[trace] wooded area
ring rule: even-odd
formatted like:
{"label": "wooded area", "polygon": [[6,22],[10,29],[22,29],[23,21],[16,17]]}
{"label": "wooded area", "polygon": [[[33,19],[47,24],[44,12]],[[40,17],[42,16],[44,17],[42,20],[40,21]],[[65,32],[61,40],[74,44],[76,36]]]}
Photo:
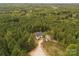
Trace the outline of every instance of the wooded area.
{"label": "wooded area", "polygon": [[36,47],[36,44],[34,38],[34,33],[37,32],[42,31],[43,33],[45,32],[50,34],[53,38],[54,39],[59,42],[59,43],[63,45],[63,48],[67,51],[66,54],[67,55],[71,55],[71,56],[75,55],[78,56],[79,54],[79,4],[0,4],[0,55],[4,55],[6,56],[11,55],[9,56],[14,55],[28,55],[27,53],[31,50]]}

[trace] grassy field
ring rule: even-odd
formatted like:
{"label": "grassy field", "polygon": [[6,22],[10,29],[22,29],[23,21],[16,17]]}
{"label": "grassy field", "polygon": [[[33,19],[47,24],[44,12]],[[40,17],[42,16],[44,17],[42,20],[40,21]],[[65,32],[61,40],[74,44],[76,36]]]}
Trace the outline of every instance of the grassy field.
{"label": "grassy field", "polygon": [[62,46],[56,42],[50,41],[44,43],[44,47],[48,55],[55,56],[61,56],[65,55],[65,52],[63,46]]}

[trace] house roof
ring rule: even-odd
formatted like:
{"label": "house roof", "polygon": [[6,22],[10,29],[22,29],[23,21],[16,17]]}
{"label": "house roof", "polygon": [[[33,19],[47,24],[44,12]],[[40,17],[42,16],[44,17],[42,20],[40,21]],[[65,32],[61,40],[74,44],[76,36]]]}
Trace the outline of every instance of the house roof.
{"label": "house roof", "polygon": [[41,36],[42,34],[42,32],[36,32],[35,35],[37,36]]}

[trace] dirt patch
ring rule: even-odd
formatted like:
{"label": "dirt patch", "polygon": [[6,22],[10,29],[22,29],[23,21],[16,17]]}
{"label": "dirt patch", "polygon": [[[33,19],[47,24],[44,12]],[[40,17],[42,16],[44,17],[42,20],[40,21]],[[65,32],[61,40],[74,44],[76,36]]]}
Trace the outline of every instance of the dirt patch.
{"label": "dirt patch", "polygon": [[38,42],[38,46],[33,50],[29,53],[29,55],[34,56],[46,56],[46,54],[45,54],[42,46],[43,40],[44,39],[40,39]]}

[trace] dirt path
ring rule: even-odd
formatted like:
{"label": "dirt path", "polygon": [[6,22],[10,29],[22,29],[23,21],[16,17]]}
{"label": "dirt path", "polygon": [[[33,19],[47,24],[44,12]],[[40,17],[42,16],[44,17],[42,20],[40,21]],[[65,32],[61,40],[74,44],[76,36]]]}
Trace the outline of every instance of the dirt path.
{"label": "dirt path", "polygon": [[43,50],[42,43],[43,43],[43,39],[42,39],[38,41],[38,46],[36,47],[37,48],[30,52],[31,57],[32,56],[46,56],[46,55]]}

